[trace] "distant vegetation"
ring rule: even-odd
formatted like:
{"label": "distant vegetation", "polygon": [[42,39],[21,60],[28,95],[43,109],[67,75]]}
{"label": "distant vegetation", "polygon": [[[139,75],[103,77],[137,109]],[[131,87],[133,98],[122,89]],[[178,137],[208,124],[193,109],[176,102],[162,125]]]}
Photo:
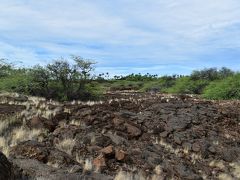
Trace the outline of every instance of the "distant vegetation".
{"label": "distant vegetation", "polygon": [[31,68],[14,68],[14,66],[6,63],[3,59],[1,62],[0,67],[0,90],[5,91],[16,92],[30,95],[39,96],[45,97],[49,99],[55,99],[63,101],[76,99],[85,100],[94,99],[98,96],[95,93],[94,88],[88,85],[92,82],[92,77],[91,72],[93,71],[95,62],[90,60],[84,59],[78,56],[72,56],[73,64],[71,64],[66,60],[62,58],[54,61],[53,63],[43,66],[37,65]]}
{"label": "distant vegetation", "polygon": [[0,60],[0,91],[16,92],[29,95],[40,96],[50,99],[56,99],[61,101],[77,99],[84,100],[94,100],[99,99],[104,92],[108,90],[116,91],[129,90],[133,90],[143,92],[155,92],[181,94],[198,94],[207,99],[240,99],[240,73],[236,72],[224,67],[220,69],[214,68],[209,68],[193,71],[189,76],[177,75],[159,77],[158,75],[144,74],[132,74],[125,76],[115,76],[112,78],[109,77],[109,73],[102,73],[97,76],[93,74],[95,62],[91,60],[85,59],[78,56],[72,56],[71,59],[74,63],[70,63],[67,59],[60,58],[45,66],[37,65],[31,68],[17,68],[10,64],[5,60]]}

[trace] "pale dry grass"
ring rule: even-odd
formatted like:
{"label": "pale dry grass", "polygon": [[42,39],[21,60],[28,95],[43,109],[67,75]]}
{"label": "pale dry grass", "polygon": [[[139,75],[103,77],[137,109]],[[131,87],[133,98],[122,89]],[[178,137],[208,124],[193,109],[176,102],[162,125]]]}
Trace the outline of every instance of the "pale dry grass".
{"label": "pale dry grass", "polygon": [[76,155],[75,160],[80,164],[83,166],[83,170],[87,172],[88,171],[92,171],[93,169],[93,160],[89,158],[85,159],[82,157],[78,155],[80,154],[76,153]]}
{"label": "pale dry grass", "polygon": [[54,168],[59,168],[61,166],[59,164],[55,162],[56,163],[47,162],[47,165]]}
{"label": "pale dry grass", "polygon": [[0,137],[0,151],[3,153],[8,157],[9,156],[9,152],[10,152],[7,140],[3,137]]}
{"label": "pale dry grass", "polygon": [[218,175],[218,179],[221,180],[234,180],[234,178],[230,175],[225,173],[221,173]]}
{"label": "pale dry grass", "polygon": [[86,159],[84,165],[84,171],[92,171],[93,169],[93,164],[91,159]]}
{"label": "pale dry grass", "polygon": [[15,116],[7,117],[4,119],[0,119],[0,134],[4,133],[6,130],[7,129],[16,123],[20,121],[19,117],[18,116],[18,115]]}
{"label": "pale dry grass", "polygon": [[71,120],[69,124],[72,125],[81,126],[82,124],[80,120]]}
{"label": "pale dry grass", "polygon": [[80,157],[78,153],[76,153],[76,157],[75,158],[78,163],[83,164],[84,164],[84,160],[81,156]]}
{"label": "pale dry grass", "polygon": [[68,153],[66,154],[72,155],[72,151],[75,145],[76,141],[73,139],[65,139],[61,141],[57,143],[56,142],[56,146],[55,144],[56,148],[62,151]]}
{"label": "pale dry grass", "polygon": [[122,171],[121,171],[115,176],[114,180],[145,180],[150,179],[145,177],[144,177],[142,173],[140,172],[136,173],[138,174]]}
{"label": "pale dry grass", "polygon": [[11,146],[17,145],[18,143],[29,140],[38,140],[38,136],[44,131],[40,129],[37,129],[29,130],[23,127],[19,127],[21,128],[14,129],[12,133],[12,137]]}
{"label": "pale dry grass", "polygon": [[214,160],[210,162],[209,165],[211,167],[216,167],[222,170],[226,169],[225,168],[224,162],[220,160]]}
{"label": "pale dry grass", "polygon": [[0,137],[0,149],[8,158],[9,154],[9,151],[10,147],[14,146],[21,142],[29,140],[36,139],[38,138],[39,134],[43,133],[42,132],[41,130],[28,130],[25,128],[21,127],[13,130],[10,136]]}
{"label": "pale dry grass", "polygon": [[202,158],[201,154],[195,153],[196,152],[192,152],[187,148],[189,147],[179,148],[173,148],[173,146],[169,143],[168,143],[162,138],[158,139],[160,138],[155,138],[155,142],[154,143],[159,145],[163,147],[165,149],[171,153],[175,154],[176,156],[181,157],[182,153],[189,156],[190,158],[191,156],[191,162],[194,164],[197,162],[195,161],[202,160]]}
{"label": "pale dry grass", "polygon": [[218,174],[218,179],[223,180],[225,180],[240,179],[240,162],[227,163],[222,160],[214,160],[209,163],[209,166],[213,168],[217,168],[221,170],[221,172],[222,173]]}
{"label": "pale dry grass", "polygon": [[240,179],[240,162],[233,162],[235,163],[230,163],[230,166],[233,168],[232,172],[233,176],[237,179]]}

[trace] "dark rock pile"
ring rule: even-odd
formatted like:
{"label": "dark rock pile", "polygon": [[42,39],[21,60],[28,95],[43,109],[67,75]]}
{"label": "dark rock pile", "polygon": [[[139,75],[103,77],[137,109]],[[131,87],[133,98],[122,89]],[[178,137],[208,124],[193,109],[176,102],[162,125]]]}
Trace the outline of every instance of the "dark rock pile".
{"label": "dark rock pile", "polygon": [[[44,129],[49,133],[41,134],[41,140],[30,140],[22,142],[11,148],[10,157],[13,163],[22,169],[24,177],[39,177],[53,179],[75,179],[79,178],[106,179],[113,179],[120,170],[134,174],[141,172],[141,176],[146,179],[228,179],[240,179],[240,101],[206,101],[194,97],[131,93],[133,94],[110,94],[105,101],[93,104],[87,104],[67,103],[62,106],[62,110],[49,119],[42,117],[34,117],[26,122],[26,127],[33,129]],[[6,177],[12,176],[5,172]]]}

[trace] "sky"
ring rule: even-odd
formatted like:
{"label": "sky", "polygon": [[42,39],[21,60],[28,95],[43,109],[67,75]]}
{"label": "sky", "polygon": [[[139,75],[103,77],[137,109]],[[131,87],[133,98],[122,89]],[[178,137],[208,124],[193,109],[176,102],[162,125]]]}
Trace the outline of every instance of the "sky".
{"label": "sky", "polygon": [[225,66],[234,70],[240,70],[240,0],[116,0],[112,1],[108,0],[7,0],[0,0],[0,58],[5,58],[12,62],[15,62],[24,66],[30,66],[49,63],[61,57],[68,58],[72,55],[78,55],[84,58],[97,61],[95,73],[108,72],[112,75],[125,75],[131,73],[147,73],[163,75],[180,74],[189,74],[192,70],[213,67],[220,67]]}

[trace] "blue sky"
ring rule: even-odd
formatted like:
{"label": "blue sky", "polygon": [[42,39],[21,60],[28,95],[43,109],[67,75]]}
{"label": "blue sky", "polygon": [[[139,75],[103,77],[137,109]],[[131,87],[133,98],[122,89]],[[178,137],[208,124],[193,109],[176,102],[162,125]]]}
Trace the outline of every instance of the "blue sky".
{"label": "blue sky", "polygon": [[220,67],[224,66],[240,71],[240,0],[116,0],[112,1],[106,0],[44,0],[39,1],[33,0],[0,0],[0,57],[8,59],[12,61],[22,61],[25,66],[37,64],[46,64],[52,60],[62,56],[67,58],[72,54],[79,55],[85,58],[92,59],[98,62],[96,72],[108,72],[112,75],[134,73],[149,73],[162,75],[167,74],[189,74],[192,70],[207,67]]}

